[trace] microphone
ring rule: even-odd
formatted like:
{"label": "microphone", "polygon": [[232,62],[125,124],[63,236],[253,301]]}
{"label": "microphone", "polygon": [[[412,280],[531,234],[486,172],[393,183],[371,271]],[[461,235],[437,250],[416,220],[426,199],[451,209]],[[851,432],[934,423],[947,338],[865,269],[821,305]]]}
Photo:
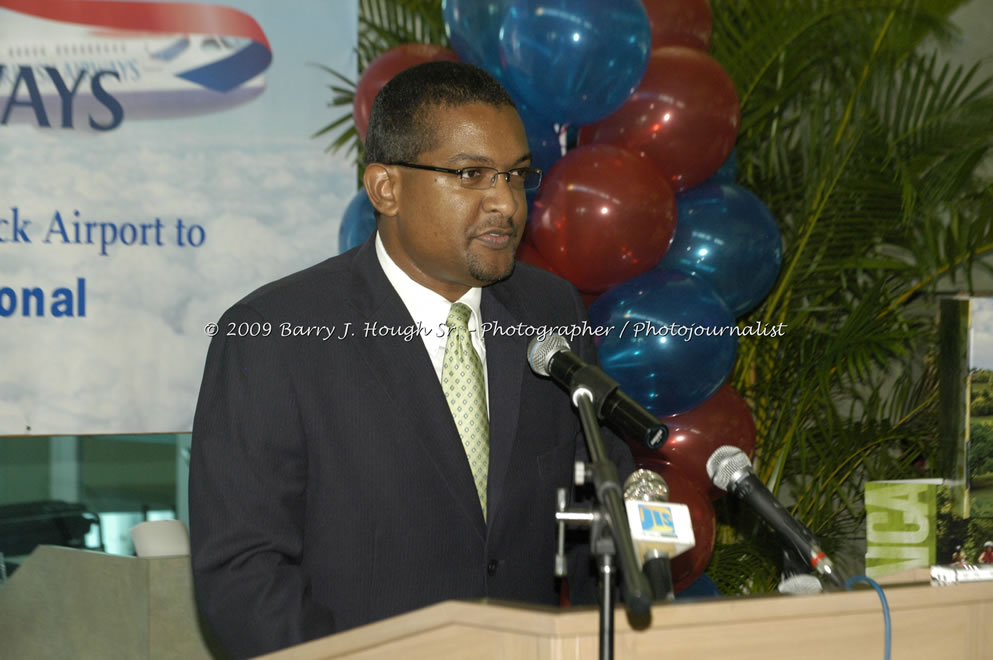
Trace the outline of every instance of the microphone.
{"label": "microphone", "polygon": [[807,565],[839,586],[843,586],[830,559],[819,546],[815,536],[800,522],[789,513],[754,473],[747,455],[740,448],[724,445],[713,452],[706,465],[707,472],[716,487],[730,493],[747,504],[777,532],[782,539],[796,549]]}
{"label": "microphone", "polygon": [[656,601],[670,601],[674,599],[674,590],[670,559],[695,546],[695,541],[688,507],[684,504],[668,503],[669,489],[663,478],[651,470],[639,469],[630,475],[624,485],[624,496],[632,539],[644,573],[648,578]]}
{"label": "microphone", "polygon": [[819,577],[813,574],[809,565],[796,549],[786,544],[782,549],[782,567],[779,584],[777,588],[780,593],[787,594],[806,594],[822,592],[824,588]]}
{"label": "microphone", "polygon": [[656,449],[664,444],[668,435],[668,428],[653,415],[620,390],[619,385],[598,367],[587,363],[570,350],[568,342],[561,335],[550,335],[543,340],[533,339],[528,348],[528,361],[532,371],[539,375],[549,377],[574,396],[577,390],[584,389],[591,393],[598,418],[622,434],[636,440],[649,449]]}
{"label": "microphone", "polygon": [[779,584],[777,589],[780,593],[788,595],[805,595],[823,592],[823,586],[820,581],[816,576],[809,574],[796,574],[785,578]]}

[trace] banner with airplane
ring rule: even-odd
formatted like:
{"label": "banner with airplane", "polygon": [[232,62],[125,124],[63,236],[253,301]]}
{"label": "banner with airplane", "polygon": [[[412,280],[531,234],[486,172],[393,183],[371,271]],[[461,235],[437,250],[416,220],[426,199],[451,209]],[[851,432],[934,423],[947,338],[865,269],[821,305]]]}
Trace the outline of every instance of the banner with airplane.
{"label": "banner with airplane", "polygon": [[184,432],[190,429],[211,326],[228,306],[264,283],[334,255],[340,218],[356,189],[355,169],[348,156],[330,156],[313,134],[329,122],[327,67],[356,77],[357,5],[345,0],[232,0],[226,3],[117,0],[0,0],[0,277],[0,435],[63,435]]}

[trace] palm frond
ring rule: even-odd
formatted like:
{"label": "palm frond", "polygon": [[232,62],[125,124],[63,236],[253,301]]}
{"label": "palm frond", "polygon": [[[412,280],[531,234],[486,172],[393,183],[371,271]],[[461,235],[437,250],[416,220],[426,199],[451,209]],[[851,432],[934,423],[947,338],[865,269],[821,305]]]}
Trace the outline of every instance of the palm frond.
{"label": "palm frond", "polygon": [[[441,0],[359,0],[359,30],[357,48],[358,67],[360,74],[367,68],[370,62],[385,51],[405,43],[426,43],[449,47],[441,10]],[[334,154],[344,148],[347,155],[355,154],[355,161],[360,171],[364,166],[364,149],[353,122],[352,109],[357,82],[326,66],[317,64],[316,65],[338,81],[340,85],[330,85],[333,96],[328,105],[332,108],[344,108],[343,112],[312,135],[313,138],[322,137],[342,128],[325,150]]]}
{"label": "palm frond", "polygon": [[[798,516],[830,544],[857,553],[863,521],[861,489],[866,479],[919,476],[938,451],[936,426],[937,384],[933,367],[935,315],[926,295],[952,276],[967,280],[993,248],[990,184],[978,174],[978,165],[993,146],[993,82],[977,78],[976,70],[948,66],[921,47],[955,36],[946,17],[961,2],[889,0],[790,0],[780,3],[714,0],[714,54],[736,82],[742,99],[742,128],[738,138],[739,181],[759,194],[779,221],[785,248],[780,278],[762,306],[743,320],[787,324],[788,333],[776,341],[742,341],[732,384],[749,400],[757,426],[756,470],[769,486],[789,497]],[[845,561],[856,566],[861,557],[851,555]],[[713,569],[723,576],[726,564]],[[723,564],[723,551],[713,561]]]}

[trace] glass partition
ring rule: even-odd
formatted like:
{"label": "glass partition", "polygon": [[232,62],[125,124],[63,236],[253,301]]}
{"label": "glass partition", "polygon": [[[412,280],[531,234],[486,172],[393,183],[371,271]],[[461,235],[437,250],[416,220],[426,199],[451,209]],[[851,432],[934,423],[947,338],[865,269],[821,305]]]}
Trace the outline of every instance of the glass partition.
{"label": "glass partition", "polygon": [[0,583],[10,576],[38,544],[60,545],[124,555],[134,555],[129,531],[134,525],[147,520],[176,519],[189,522],[186,496],[190,434],[149,434],[142,435],[44,436],[0,436]]}

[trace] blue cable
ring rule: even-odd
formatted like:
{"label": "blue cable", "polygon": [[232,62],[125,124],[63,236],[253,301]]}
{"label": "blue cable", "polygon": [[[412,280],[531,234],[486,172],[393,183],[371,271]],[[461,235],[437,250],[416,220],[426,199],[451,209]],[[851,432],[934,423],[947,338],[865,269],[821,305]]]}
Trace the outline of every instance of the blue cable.
{"label": "blue cable", "polygon": [[882,588],[877,582],[865,576],[856,576],[848,579],[845,583],[846,590],[851,591],[854,584],[858,582],[864,582],[870,585],[877,593],[881,601],[884,620],[884,660],[890,660],[891,654],[891,624],[890,613],[888,603]]}

